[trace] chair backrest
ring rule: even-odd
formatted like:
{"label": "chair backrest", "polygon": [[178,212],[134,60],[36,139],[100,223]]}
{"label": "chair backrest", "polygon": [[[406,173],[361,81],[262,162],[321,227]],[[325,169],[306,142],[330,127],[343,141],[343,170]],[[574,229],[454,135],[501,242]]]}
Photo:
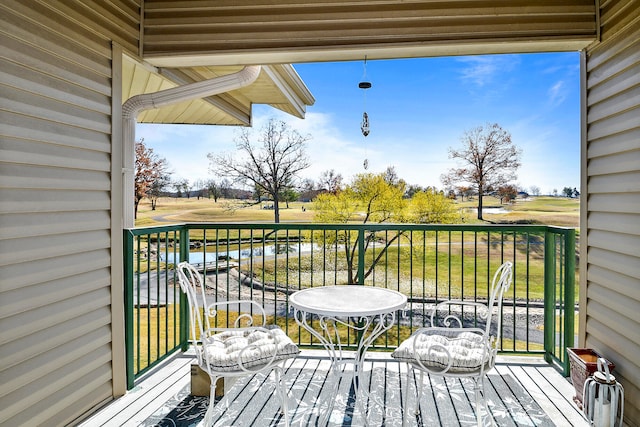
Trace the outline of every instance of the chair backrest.
{"label": "chair backrest", "polygon": [[[432,313],[431,318],[431,325],[436,327],[473,329],[473,333],[480,333],[487,338],[491,335],[491,326],[495,321],[497,324],[497,336],[499,340],[501,332],[501,323],[500,318],[502,311],[502,302],[504,292],[510,287],[512,280],[512,263],[507,261],[498,268],[493,277],[489,291],[487,303],[467,300],[448,300],[438,303]],[[467,314],[472,314],[472,318],[468,319]],[[472,326],[468,323],[472,320]]]}
{"label": "chair backrest", "polygon": [[496,341],[500,341],[502,321],[500,319],[502,312],[502,305],[504,292],[511,286],[512,280],[512,262],[506,261],[498,268],[493,277],[488,303],[489,317],[486,326],[485,336],[490,336],[490,328],[493,320],[494,314],[497,318],[497,330]]}
{"label": "chair backrest", "polygon": [[[190,340],[196,349],[199,358],[201,357],[198,351],[197,341],[203,336],[205,330],[209,329],[209,318],[202,315],[201,307],[206,307],[206,289],[201,275],[192,265],[187,262],[180,262],[177,267],[177,272],[180,286],[182,291],[186,294],[189,305],[189,315],[191,334]],[[197,303],[200,300],[202,304]],[[200,297],[197,296],[200,292]]]}

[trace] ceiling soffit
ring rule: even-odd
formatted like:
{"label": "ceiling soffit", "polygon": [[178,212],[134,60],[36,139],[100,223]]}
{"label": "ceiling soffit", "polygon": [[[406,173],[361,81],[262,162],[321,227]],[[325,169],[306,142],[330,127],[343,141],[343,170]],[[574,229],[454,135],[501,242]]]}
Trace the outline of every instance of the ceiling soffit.
{"label": "ceiling soffit", "polygon": [[371,59],[386,58],[573,50],[581,50],[597,39],[595,0],[325,0],[321,1],[261,0],[240,3],[235,0],[206,0],[183,2],[155,0],[145,0],[143,56],[151,63],[160,66],[191,66],[207,64],[267,64],[362,59],[365,54]]}
{"label": "ceiling soffit", "polygon": [[[315,100],[291,65],[278,65],[276,66],[263,66],[258,79],[251,85],[244,88],[205,98],[182,102],[166,107],[142,111],[137,118],[138,123],[208,124],[249,126],[251,122],[251,104],[267,104],[300,118],[304,117],[307,105],[312,105]],[[176,68],[157,68],[125,56],[123,63],[123,101],[139,94],[154,92],[199,81],[207,80],[241,71],[243,66],[203,66]]]}

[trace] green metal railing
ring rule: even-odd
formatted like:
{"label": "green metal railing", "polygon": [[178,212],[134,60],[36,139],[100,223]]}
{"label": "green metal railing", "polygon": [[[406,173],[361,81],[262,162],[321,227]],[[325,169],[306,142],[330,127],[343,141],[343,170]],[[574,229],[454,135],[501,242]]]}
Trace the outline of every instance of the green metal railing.
{"label": "green metal railing", "polygon": [[[133,387],[134,380],[174,352],[186,349],[188,341],[187,304],[177,285],[174,264],[186,260],[202,269],[212,300],[251,298],[261,303],[275,322],[303,347],[320,346],[295,323],[288,305],[288,295],[301,288],[342,284],[365,285],[395,289],[406,294],[409,301],[407,309],[392,329],[375,342],[373,349],[389,350],[394,348],[415,329],[425,325],[433,304],[444,299],[459,298],[480,301],[486,300],[493,272],[506,260],[514,263],[514,280],[503,303],[501,352],[515,354],[542,354],[549,363],[556,363],[568,374],[566,348],[574,345],[575,284],[575,232],[571,229],[544,226],[361,224],[246,224],[194,223],[160,227],[125,229],[125,242],[127,369],[129,387]],[[349,346],[355,344],[356,337],[345,328],[344,339]]]}

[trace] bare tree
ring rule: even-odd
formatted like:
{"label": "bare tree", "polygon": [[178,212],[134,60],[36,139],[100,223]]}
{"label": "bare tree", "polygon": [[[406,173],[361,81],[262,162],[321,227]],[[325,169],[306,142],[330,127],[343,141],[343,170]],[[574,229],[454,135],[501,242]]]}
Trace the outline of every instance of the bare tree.
{"label": "bare tree", "polygon": [[303,179],[299,187],[300,191],[303,192],[310,192],[314,190],[315,190],[316,186],[315,182],[310,178],[306,178],[304,179]]}
{"label": "bare tree", "polygon": [[500,203],[509,203],[516,199],[518,192],[516,186],[509,184],[498,187],[496,193],[500,199]]}
{"label": "bare tree", "polygon": [[497,188],[516,178],[516,171],[519,167],[521,151],[512,144],[510,133],[497,124],[488,124],[465,131],[461,139],[463,147],[460,151],[449,147],[449,158],[458,160],[462,162],[462,167],[451,169],[448,173],[441,176],[441,180],[446,187],[456,183],[464,183],[472,185],[478,193],[478,208],[477,218],[482,220],[483,194],[490,188]]}
{"label": "bare tree", "polygon": [[158,200],[164,193],[166,187],[170,184],[171,180],[170,173],[166,172],[157,177],[157,178],[151,185],[147,193],[147,197],[151,200],[151,207],[152,211],[156,210]]}
{"label": "bare tree", "polygon": [[184,194],[184,192],[189,190],[189,182],[187,179],[181,178],[177,178],[176,180],[171,183],[171,185],[174,189],[176,193],[176,198],[182,198]]}
{"label": "bare tree", "polygon": [[274,200],[274,221],[279,224],[279,196],[285,189],[291,186],[300,171],[310,166],[305,151],[305,143],[311,137],[301,135],[284,122],[270,119],[266,125],[262,128],[257,138],[259,144],[252,143],[252,134],[249,129],[243,129],[235,141],[238,151],[242,152],[248,156],[244,159],[238,159],[229,154],[216,155],[212,153],[208,154],[211,168],[214,172],[222,176],[229,176],[236,182],[255,187],[258,191],[266,193]]}
{"label": "bare tree", "polygon": [[168,169],[168,164],[165,158],[160,157],[154,153],[153,149],[145,146],[143,138],[139,141],[135,142],[135,157],[134,198],[134,218],[137,218],[137,214],[139,202],[145,197],[147,197],[155,182],[156,184],[163,177],[169,174]]}
{"label": "bare tree", "polygon": [[198,200],[202,197],[204,197],[204,193],[206,185],[203,179],[197,179],[193,184],[193,189],[195,190],[195,194]]}
{"label": "bare tree", "polygon": [[335,194],[340,191],[343,185],[343,179],[342,175],[338,173],[333,169],[322,172],[323,173],[320,175],[318,189],[324,189],[333,194]]}
{"label": "bare tree", "polygon": [[541,191],[539,186],[534,185],[530,187],[531,194],[535,196],[539,196]]}
{"label": "bare tree", "polygon": [[208,179],[205,184],[208,194],[209,199],[213,198],[216,203],[221,196],[222,191],[221,186],[221,185],[214,180],[212,179]]}

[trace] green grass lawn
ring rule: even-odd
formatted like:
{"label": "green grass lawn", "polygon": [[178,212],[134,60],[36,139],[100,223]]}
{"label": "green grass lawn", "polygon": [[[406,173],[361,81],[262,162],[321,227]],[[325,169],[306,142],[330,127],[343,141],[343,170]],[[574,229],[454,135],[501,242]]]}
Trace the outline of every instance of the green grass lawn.
{"label": "green grass lawn", "polygon": [[[216,203],[212,199],[160,198],[155,210],[151,210],[150,202],[146,199],[141,201],[138,211],[138,216],[135,223],[138,227],[142,226],[165,225],[174,223],[193,222],[274,222],[274,210],[264,209],[260,204],[254,205],[235,200],[220,199]],[[292,202],[287,209],[285,202],[281,205],[280,210],[281,221],[311,222],[313,218],[313,212],[311,208],[312,203]]]}
{"label": "green grass lawn", "polygon": [[[166,225],[172,223],[195,222],[274,222],[273,210],[263,209],[261,205],[247,205],[241,201],[221,199],[216,202],[211,199],[161,198],[158,202],[156,210],[152,210],[149,201],[145,198],[139,205],[136,226]],[[510,213],[492,214],[489,209],[483,213],[484,221],[475,220],[475,214],[467,211],[477,206],[477,200],[454,201],[458,207],[466,211],[465,221],[472,223],[527,223],[574,227],[579,227],[579,217],[580,203],[579,199],[570,199],[563,197],[550,197],[546,196],[532,197],[528,200],[518,199],[513,204],[500,204],[499,199],[487,195],[483,199],[483,207],[501,207]],[[289,208],[283,203],[280,210],[281,222],[312,222],[314,214],[312,203],[293,202],[289,204]]]}
{"label": "green grass lawn", "polygon": [[[482,223],[486,222],[497,223],[515,223],[549,225],[579,228],[580,200],[561,197],[552,197],[546,196],[532,197],[526,200],[518,199],[513,203],[501,204],[499,199],[489,196],[484,196],[483,203],[483,208],[501,208],[510,212],[507,213],[491,213],[491,209],[483,210],[484,221],[476,220],[475,212],[466,214],[466,219],[472,223]],[[465,209],[477,208],[477,200],[470,200],[456,202],[459,207]]]}

